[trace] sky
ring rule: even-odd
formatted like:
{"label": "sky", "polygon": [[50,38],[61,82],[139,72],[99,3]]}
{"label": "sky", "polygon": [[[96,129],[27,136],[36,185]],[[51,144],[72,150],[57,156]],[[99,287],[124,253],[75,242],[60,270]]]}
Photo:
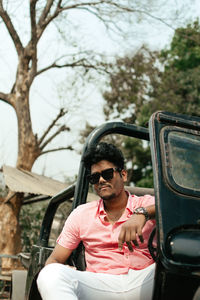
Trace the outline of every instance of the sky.
{"label": "sky", "polygon": [[[55,116],[62,105],[67,106],[69,111],[64,120],[65,124],[71,128],[71,131],[63,134],[55,140],[55,146],[64,142],[66,146],[71,144],[75,149],[75,151],[64,151],[41,156],[34,164],[32,171],[41,174],[63,181],[67,177],[73,177],[77,174],[79,166],[81,149],[84,146],[79,143],[80,130],[83,130],[87,120],[92,126],[97,126],[105,122],[103,114],[103,107],[104,101],[99,91],[99,87],[105,85],[104,81],[99,80],[99,86],[89,83],[81,88],[78,83],[79,77],[73,91],[71,87],[73,80],[73,74],[69,74],[64,70],[58,71],[50,71],[36,79],[31,89],[30,100],[30,106],[34,132],[41,135],[44,130]],[[144,43],[148,44],[152,49],[161,49],[169,44],[173,35],[173,29],[158,20],[148,18],[146,21],[134,26],[134,34],[125,41],[120,40],[116,34],[112,40],[107,34],[104,27],[93,17],[89,18],[83,14],[71,15],[71,20],[76,26],[80,26],[79,36],[81,36],[81,46],[98,51],[110,56],[134,52]],[[13,109],[0,100],[0,167],[5,164],[15,167],[17,153],[17,123],[15,114]],[[0,24],[1,35],[0,36],[0,91],[6,92],[10,89],[15,76],[16,56],[6,29]],[[49,31],[45,38],[41,42],[39,55],[41,59],[41,64],[46,64],[45,57],[52,55],[52,49],[56,52],[60,51],[59,46],[54,41],[52,46],[51,36],[55,28],[50,27]],[[192,8],[190,14],[194,16],[199,14],[199,2],[195,1],[187,1],[184,3],[192,3]],[[179,5],[182,1],[169,0],[168,3],[170,10],[170,5]],[[181,17],[177,22],[182,25],[185,17]],[[163,14],[162,10],[159,17]],[[69,52],[73,49],[68,49]]]}

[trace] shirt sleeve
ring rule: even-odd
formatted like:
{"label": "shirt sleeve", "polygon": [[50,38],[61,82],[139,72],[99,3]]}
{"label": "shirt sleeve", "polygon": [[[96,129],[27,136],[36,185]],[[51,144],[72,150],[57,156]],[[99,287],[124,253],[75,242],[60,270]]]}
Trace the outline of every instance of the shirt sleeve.
{"label": "shirt sleeve", "polygon": [[57,241],[58,244],[66,248],[70,249],[74,250],[73,249],[77,248],[77,247],[81,240],[80,237],[80,231],[79,224],[81,223],[80,220],[81,216],[79,208],[72,211],[72,212],[67,219],[61,233],[58,238]]}
{"label": "shirt sleeve", "polygon": [[151,205],[155,205],[155,197],[150,195],[145,195],[141,197],[140,198],[140,202],[139,206],[146,207]]}

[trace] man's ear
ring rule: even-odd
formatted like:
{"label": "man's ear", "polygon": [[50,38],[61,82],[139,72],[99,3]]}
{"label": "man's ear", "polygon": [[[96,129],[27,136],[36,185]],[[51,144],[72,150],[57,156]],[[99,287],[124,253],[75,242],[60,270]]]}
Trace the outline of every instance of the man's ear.
{"label": "man's ear", "polygon": [[123,179],[123,182],[126,182],[127,180],[127,172],[124,168],[121,172],[121,175]]}

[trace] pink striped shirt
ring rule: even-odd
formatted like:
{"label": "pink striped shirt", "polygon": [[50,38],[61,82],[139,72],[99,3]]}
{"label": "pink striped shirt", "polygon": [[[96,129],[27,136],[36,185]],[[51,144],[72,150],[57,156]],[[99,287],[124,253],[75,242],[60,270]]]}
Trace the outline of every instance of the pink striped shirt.
{"label": "pink striped shirt", "polygon": [[145,207],[154,204],[154,197],[147,195],[140,197],[129,194],[127,205],[125,210],[122,216],[116,223],[112,224],[106,221],[106,213],[104,209],[103,201],[101,198],[100,200],[84,204],[77,207],[70,215],[67,219],[60,235],[57,240],[57,243],[62,246],[69,249],[75,249],[82,240],[85,248],[85,255],[87,267],[87,271],[102,273],[119,274],[127,274],[129,269],[139,270],[145,268],[154,262],[148,250],[148,238],[155,224],[155,220],[148,220],[143,228],[144,243],[139,243],[139,247],[134,246],[134,251],[131,253],[125,243],[121,252],[118,248],[118,238],[122,224],[131,217],[135,208],[140,207]]}

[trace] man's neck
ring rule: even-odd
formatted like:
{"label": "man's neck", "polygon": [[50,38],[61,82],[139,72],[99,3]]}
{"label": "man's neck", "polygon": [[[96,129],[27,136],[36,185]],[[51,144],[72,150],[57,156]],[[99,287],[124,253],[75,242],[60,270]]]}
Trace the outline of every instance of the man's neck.
{"label": "man's neck", "polygon": [[111,199],[107,200],[103,200],[104,202],[104,208],[106,212],[119,211],[125,209],[125,208],[127,204],[128,196],[125,190],[123,190],[119,195]]}
{"label": "man's neck", "polygon": [[128,196],[125,191],[124,191],[120,197],[116,197],[112,199],[108,200],[104,200],[104,206],[106,213],[106,220],[112,224],[119,220],[122,215],[123,214],[127,204]]}

